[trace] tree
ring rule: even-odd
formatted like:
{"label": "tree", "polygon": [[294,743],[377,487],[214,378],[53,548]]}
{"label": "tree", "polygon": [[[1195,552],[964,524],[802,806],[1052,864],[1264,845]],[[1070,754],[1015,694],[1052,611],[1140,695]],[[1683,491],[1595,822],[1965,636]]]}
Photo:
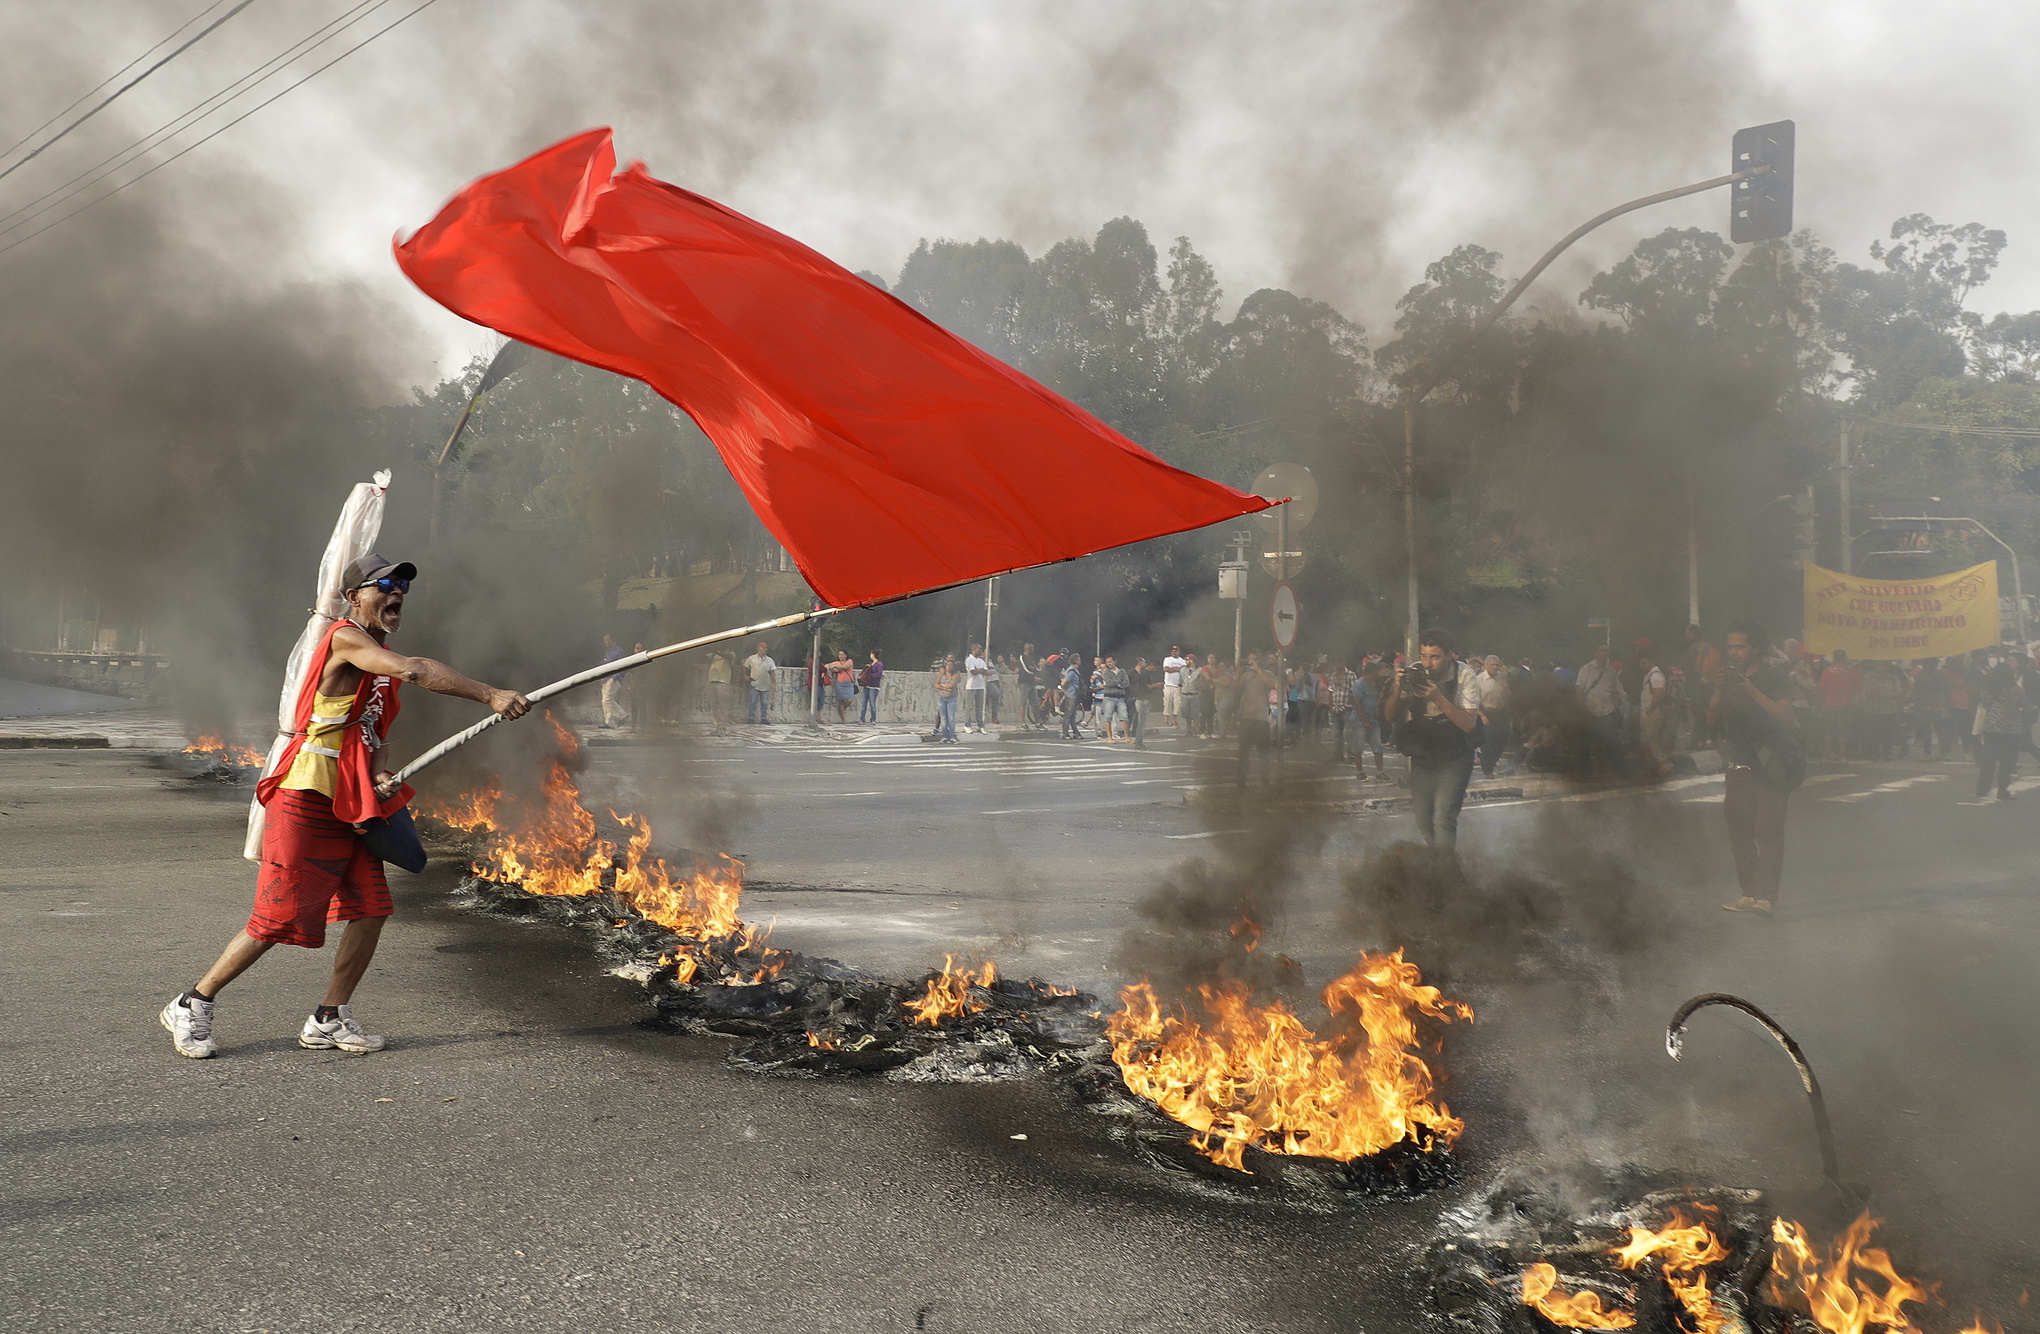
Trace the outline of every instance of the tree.
{"label": "tree", "polygon": [[1988,280],[2006,243],[2005,233],[1973,222],[1959,226],[1937,223],[1923,213],[1895,220],[1890,233],[1893,244],[1872,243],[1869,254],[1883,265],[1881,272],[1843,263],[1834,269],[1822,315],[1834,332],[1836,345],[1849,362],[1857,403],[1872,411],[1884,411],[1906,400],[1928,379],[1963,375],[1968,365],[1967,345],[1977,326],[1963,304],[1973,290]]}

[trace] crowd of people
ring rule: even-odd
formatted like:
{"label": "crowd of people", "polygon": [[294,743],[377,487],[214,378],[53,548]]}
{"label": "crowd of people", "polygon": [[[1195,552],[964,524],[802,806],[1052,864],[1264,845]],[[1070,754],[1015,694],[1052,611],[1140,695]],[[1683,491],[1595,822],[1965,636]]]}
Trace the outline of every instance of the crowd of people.
{"label": "crowd of people", "polygon": [[[1395,651],[1288,658],[1250,652],[1238,663],[1176,643],[1159,655],[1087,655],[1066,647],[1044,652],[1027,642],[1015,653],[989,653],[977,643],[929,663],[935,700],[930,733],[943,742],[998,726],[1055,732],[1064,739],[1144,747],[1151,728],[1199,739],[1273,738],[1281,745],[1321,745],[1334,761],[1353,763],[1363,781],[1387,781],[1386,753],[1396,747],[1395,683],[1409,664]],[[1661,652],[1650,639],[1634,639],[1621,654],[1602,641],[1580,665],[1490,653],[1450,654],[1472,722],[1468,741],[1481,772],[1489,778],[1513,768],[1642,777],[1670,775],[1675,752],[1713,747],[1722,740],[1705,707],[1725,662],[1723,651],[1695,625],[1675,652]],[[1811,757],[1833,761],[1923,758],[1977,763],[1979,790],[2007,798],[2020,752],[2040,757],[2031,728],[2040,711],[2040,674],[2030,653],[2010,645],[1939,660],[1853,662],[1845,651],[1814,655],[1788,639],[1764,655],[1781,674],[1792,723]],[[822,660],[816,719],[875,725],[886,666],[877,650],[860,662],[840,647]],[[776,663],[762,642],[748,658],[716,652],[708,663],[709,708],[718,720],[734,717],[733,689],[747,686],[746,721],[767,722]],[[605,692],[605,721],[621,722],[622,707]]]}
{"label": "crowd of people", "polygon": [[[1347,658],[1248,654],[1237,663],[1175,643],[1157,657],[1039,650],[1030,642],[1011,654],[988,654],[981,643],[930,663],[935,705],[931,736],[940,743],[1000,725],[1143,749],[1153,728],[1192,738],[1237,738],[1243,782],[1251,752],[1304,746],[1354,768],[1362,782],[1401,782],[1408,791],[1418,834],[1433,846],[1451,849],[1475,766],[1488,778],[1514,767],[1644,780],[1670,775],[1679,751],[1717,750],[1725,780],[1724,812],[1742,897],[1722,906],[1762,916],[1774,911],[1783,862],[1787,803],[1812,758],[1848,762],[1918,758],[1976,764],[1976,799],[2010,800],[2021,752],[2039,757],[2040,672],[2030,646],[2002,645],[1948,658],[1857,663],[1846,652],[1812,653],[1791,639],[1774,646],[1755,626],[1731,625],[1718,646],[1696,625],[1674,653],[1637,638],[1619,655],[1606,636],[1579,666],[1478,652],[1463,655],[1449,630],[1423,630],[1414,662],[1387,650]],[[840,648],[821,663],[816,714],[875,724],[885,665],[876,651],[861,665]],[[723,654],[710,659],[709,686],[717,718],[729,717],[731,677],[749,686],[749,720],[766,722],[776,665],[764,643],[739,665]],[[1401,774],[1389,780],[1387,751],[1402,755]]]}

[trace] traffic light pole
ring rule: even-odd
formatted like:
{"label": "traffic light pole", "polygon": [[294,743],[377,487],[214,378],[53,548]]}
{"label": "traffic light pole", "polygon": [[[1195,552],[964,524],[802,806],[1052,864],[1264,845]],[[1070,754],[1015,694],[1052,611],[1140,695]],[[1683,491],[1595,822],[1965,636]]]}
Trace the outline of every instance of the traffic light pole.
{"label": "traffic light pole", "polygon": [[1419,572],[1415,498],[1416,434],[1417,409],[1426,397],[1448,378],[1454,366],[1504,314],[1524,292],[1566,249],[1596,228],[1627,213],[1672,200],[1726,186],[1770,172],[1773,167],[1768,163],[1630,201],[1600,213],[1568,234],[1542,256],[1474,326],[1467,336],[1408,388],[1403,395],[1404,451],[1402,483],[1407,575],[1406,655],[1414,662],[1420,628]]}

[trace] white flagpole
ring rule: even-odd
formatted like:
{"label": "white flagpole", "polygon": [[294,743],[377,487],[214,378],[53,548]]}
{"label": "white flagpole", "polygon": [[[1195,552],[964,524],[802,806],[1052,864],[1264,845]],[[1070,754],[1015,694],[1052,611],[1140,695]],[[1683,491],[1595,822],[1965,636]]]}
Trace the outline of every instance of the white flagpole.
{"label": "white flagpole", "polygon": [[[526,694],[526,698],[534,704],[579,686],[646,665],[655,660],[690,649],[799,624],[835,614],[844,609],[829,607],[791,615],[732,629],[650,650],[592,668],[554,682]],[[393,781],[401,783],[501,721],[501,715],[492,712],[478,722],[440,742],[396,773]]]}

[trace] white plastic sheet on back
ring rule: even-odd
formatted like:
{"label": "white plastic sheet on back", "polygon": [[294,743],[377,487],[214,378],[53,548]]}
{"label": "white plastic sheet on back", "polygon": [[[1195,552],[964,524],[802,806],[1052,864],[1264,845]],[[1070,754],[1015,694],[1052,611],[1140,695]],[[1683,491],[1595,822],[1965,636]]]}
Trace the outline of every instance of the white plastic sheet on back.
{"label": "white plastic sheet on back", "polygon": [[[283,686],[279,699],[277,732],[262,770],[263,777],[273,774],[295,724],[295,706],[311,659],[327,630],[348,611],[341,584],[347,565],[372,551],[379,536],[391,471],[375,472],[372,482],[357,484],[351,491],[320,562],[317,587],[311,615],[287,662]],[[243,857],[251,862],[260,860],[265,814],[263,806],[252,798]]]}

